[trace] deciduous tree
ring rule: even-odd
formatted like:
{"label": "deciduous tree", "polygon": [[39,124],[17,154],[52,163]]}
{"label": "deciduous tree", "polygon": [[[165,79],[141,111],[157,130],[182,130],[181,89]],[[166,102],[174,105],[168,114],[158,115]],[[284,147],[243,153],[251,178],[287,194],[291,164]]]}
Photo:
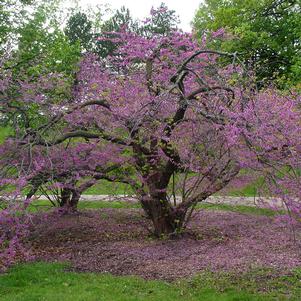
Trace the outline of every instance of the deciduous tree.
{"label": "deciduous tree", "polygon": [[[258,92],[250,79],[251,77],[238,62],[237,55],[205,49],[205,45],[200,45],[188,34],[174,32],[168,36],[142,37],[131,32],[124,31],[115,34],[114,41],[120,45],[115,55],[103,60],[92,54],[85,56],[82,60],[72,98],[58,104],[50,101],[37,89],[30,88],[31,93],[29,100],[42,108],[47,117],[44,124],[32,131],[26,131],[20,143],[24,145],[29,144],[35,147],[54,147],[73,139],[85,139],[108,149],[113,146],[118,148],[109,161],[117,160],[122,163],[126,159],[131,169],[126,173],[121,173],[116,181],[122,181],[130,184],[135,192],[146,214],[153,222],[155,236],[175,234],[184,227],[197,203],[220,191],[237,175],[241,168],[248,164],[256,169],[273,171],[278,169],[268,167],[288,164],[285,160],[294,154],[294,159],[300,150],[298,147],[300,140],[296,138],[299,129],[295,121],[299,118],[296,98],[278,95],[275,91]],[[225,66],[219,65],[220,56],[231,58],[232,64]],[[176,201],[179,195],[182,201]],[[26,96],[27,87],[23,88]]]}
{"label": "deciduous tree", "polygon": [[279,87],[284,88],[300,83],[300,60],[301,14],[300,1],[296,0],[275,0],[277,1],[267,0],[260,1],[252,0],[248,1],[234,0],[229,1],[217,0],[206,0],[200,7],[195,16],[193,24],[195,32],[199,37],[216,31],[221,28],[224,28],[228,34],[228,39],[212,43],[211,47],[215,47],[224,51],[239,52],[241,57],[249,67],[256,72],[257,79],[263,85],[274,81]]}

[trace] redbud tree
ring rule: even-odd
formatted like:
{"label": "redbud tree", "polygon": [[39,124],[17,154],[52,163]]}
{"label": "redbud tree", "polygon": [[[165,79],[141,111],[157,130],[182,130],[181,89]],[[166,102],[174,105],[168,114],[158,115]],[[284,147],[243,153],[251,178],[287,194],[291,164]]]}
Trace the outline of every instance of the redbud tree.
{"label": "redbud tree", "polygon": [[[44,150],[57,168],[48,170],[63,175],[74,166],[79,166],[78,179],[87,177],[93,181],[102,178],[130,185],[147,216],[152,222],[156,236],[177,234],[186,225],[197,203],[220,191],[237,176],[242,168],[254,169],[268,176],[274,186],[284,185],[283,193],[291,192],[294,197],[300,186],[296,185],[300,154],[300,142],[299,99],[297,95],[283,95],[274,90],[258,91],[251,79],[252,75],[242,67],[236,54],[207,50],[204,40],[200,45],[189,33],[173,32],[167,36],[143,37],[124,31],[112,35],[111,41],[119,45],[113,55],[103,59],[89,53],[82,59],[70,97],[56,101],[58,87],[64,90],[64,80],[52,74],[48,77],[39,79],[40,84],[21,83],[18,104],[34,106],[42,120],[33,128],[25,129],[15,142],[32,154],[26,159],[33,175],[36,170],[46,169],[41,156]],[[74,162],[74,146],[77,154],[83,154],[82,149],[89,148],[89,156],[77,155]],[[56,157],[61,146],[65,165]],[[294,177],[284,180],[294,172]],[[71,144],[70,151],[65,147]],[[32,160],[36,162],[33,169]],[[220,30],[216,35],[224,33]]]}

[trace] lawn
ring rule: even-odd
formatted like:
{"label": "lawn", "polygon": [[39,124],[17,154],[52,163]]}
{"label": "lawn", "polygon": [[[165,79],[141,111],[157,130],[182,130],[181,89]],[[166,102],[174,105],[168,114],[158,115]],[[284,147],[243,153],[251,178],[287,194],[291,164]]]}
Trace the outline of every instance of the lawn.
{"label": "lawn", "polygon": [[[254,207],[242,205],[217,204],[204,203],[199,203],[196,207],[196,209],[213,210],[217,210],[237,212],[245,214],[251,214],[260,215],[273,216],[279,213],[273,210],[266,208]],[[121,201],[117,200],[118,201],[80,201],[78,205],[78,209],[91,209],[112,208],[116,209],[129,208],[141,208],[140,203],[132,202]],[[49,201],[45,200],[39,200],[31,203],[28,209],[32,212],[43,211],[53,208],[53,205]]]}
{"label": "lawn", "polygon": [[127,185],[122,183],[114,183],[104,180],[99,180],[98,183],[85,191],[84,194],[93,195],[124,195],[129,195],[133,193],[131,188]]}
{"label": "lawn", "polygon": [[271,271],[257,271],[252,274],[245,274],[240,277],[234,277],[230,274],[223,274],[215,275],[209,272],[202,273],[190,280],[180,280],[170,283],[162,281],[151,281],[132,276],[124,277],[118,277],[107,274],[85,273],[78,273],[67,271],[68,265],[59,263],[46,263],[39,262],[35,263],[19,265],[14,267],[6,274],[0,276],[0,301],[56,301],[60,300],[69,301],[110,301],[159,300],[170,301],[174,300],[225,301],[278,300],[300,300],[301,292],[300,280],[301,270],[297,270],[289,275],[280,277],[271,277]]}
{"label": "lawn", "polygon": [[[115,183],[109,182],[105,180],[100,180],[98,183],[85,191],[84,194],[93,195],[131,195],[133,192],[131,188],[127,185],[122,183]],[[256,196],[257,192],[257,188],[262,184],[262,180],[258,179],[245,185],[245,186],[239,189],[233,188],[228,189],[227,191],[227,195],[232,196],[252,197]]]}

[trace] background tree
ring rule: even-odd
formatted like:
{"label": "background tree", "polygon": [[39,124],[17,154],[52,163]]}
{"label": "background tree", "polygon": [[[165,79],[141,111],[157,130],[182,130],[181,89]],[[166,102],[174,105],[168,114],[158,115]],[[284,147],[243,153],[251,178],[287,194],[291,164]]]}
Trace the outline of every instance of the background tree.
{"label": "background tree", "polygon": [[108,55],[112,55],[118,46],[111,38],[112,32],[119,32],[126,28],[130,31],[137,32],[139,26],[137,21],[135,21],[131,15],[130,10],[124,6],[114,12],[114,15],[102,24],[101,29],[97,36],[98,36],[96,47],[96,53],[101,57],[107,57]]}
{"label": "background tree", "polygon": [[58,1],[39,1],[31,8],[24,12],[25,16],[20,27],[18,23],[13,25],[14,29],[11,33],[14,43],[11,49],[5,50],[5,59],[1,67],[9,73],[10,89],[0,95],[2,103],[6,103],[9,101],[12,107],[18,108],[18,110],[7,110],[2,114],[1,118],[5,125],[17,130],[26,127],[33,127],[38,125],[43,118],[38,108],[28,103],[20,102],[20,91],[23,89],[18,88],[20,81],[29,85],[39,82],[40,78],[49,74],[55,74],[60,73],[59,79],[64,77],[64,87],[52,92],[57,101],[68,95],[71,95],[71,91],[74,79],[75,70],[80,57],[80,51],[79,44],[75,45],[71,44],[60,29],[59,19],[57,17],[59,10]]}
{"label": "background tree", "polygon": [[3,0],[0,4],[0,54],[3,55],[7,47],[10,48],[15,46],[15,40],[17,36],[17,32],[18,28],[20,28],[26,23],[29,12],[30,9],[34,9],[37,1],[25,0],[14,0],[16,1],[8,0]]}
{"label": "background tree", "polygon": [[86,13],[82,12],[76,12],[75,14],[71,15],[67,22],[66,28],[65,29],[65,33],[69,39],[71,43],[75,44],[79,42],[83,50],[88,51],[90,51],[93,46],[93,40],[92,42],[93,37],[92,28],[92,22],[88,17]]}
{"label": "background tree", "polygon": [[26,70],[28,76],[37,76],[38,74],[50,72],[63,72],[67,75],[71,75],[74,71],[75,66],[78,61],[80,52],[79,49],[79,45],[71,45],[60,28],[61,22],[59,18],[60,8],[60,2],[56,0],[51,1],[40,1],[37,5],[29,14],[25,23],[17,31],[16,44],[16,48],[13,56],[14,62],[13,66],[16,72],[24,72]]}
{"label": "background tree", "polygon": [[256,72],[257,79],[263,84],[273,81],[282,87],[287,87],[300,82],[300,55],[301,47],[300,43],[301,31],[301,12],[300,1],[296,0],[285,1],[281,0],[274,1],[270,0],[255,1],[255,0],[248,1],[234,0],[229,1],[217,0],[206,0],[200,7],[195,16],[193,23],[194,30],[198,37],[209,34],[223,27],[228,34],[228,39],[212,43],[211,46],[225,51],[238,52],[248,66]]}
{"label": "background tree", "polygon": [[150,12],[150,17],[145,20],[134,20],[128,8],[124,7],[116,11],[114,15],[108,20],[103,23],[99,37],[97,45],[97,52],[101,57],[105,57],[108,55],[112,55],[118,46],[116,43],[114,43],[110,33],[115,32],[113,33],[119,32],[126,29],[128,31],[150,38],[157,35],[167,35],[176,30],[179,22],[179,19],[174,10],[169,10],[167,6],[162,2],[158,8],[152,8]]}
{"label": "background tree", "polygon": [[147,36],[158,35],[167,35],[171,33],[173,31],[178,29],[178,24],[180,23],[179,18],[174,10],[170,10],[165,3],[162,2],[158,8],[152,8],[150,12],[150,17],[148,18],[144,21],[145,25],[142,25],[140,29],[142,33],[143,34]]}

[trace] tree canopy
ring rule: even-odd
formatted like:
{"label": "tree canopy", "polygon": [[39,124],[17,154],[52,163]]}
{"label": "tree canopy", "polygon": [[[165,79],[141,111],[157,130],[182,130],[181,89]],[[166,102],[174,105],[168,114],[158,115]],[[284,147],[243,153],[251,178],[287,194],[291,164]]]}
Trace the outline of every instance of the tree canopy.
{"label": "tree canopy", "polygon": [[[286,165],[295,170],[299,163],[299,114],[297,108],[300,99],[295,96],[288,97],[273,90],[257,91],[251,76],[239,62],[237,54],[206,49],[206,44],[200,44],[189,34],[174,32],[168,36],[156,35],[150,38],[123,29],[113,36],[117,54],[103,59],[92,53],[83,55],[71,95],[61,93],[59,102],[55,91],[60,91],[65,85],[64,78],[55,73],[40,77],[37,82],[25,81],[19,86],[9,82],[2,88],[3,100],[3,111],[17,108],[30,121],[26,108],[35,106],[42,117],[37,125],[23,128],[15,139],[3,147],[4,162],[11,157],[6,154],[10,147],[16,147],[16,151],[10,150],[11,154],[17,154],[7,166],[18,166],[17,162],[22,158],[16,183],[33,185],[32,179],[43,170],[49,170],[51,180],[61,178],[70,179],[68,171],[74,170],[73,179],[89,176],[95,179],[103,178],[113,181],[126,183],[131,186],[147,215],[153,222],[155,235],[172,234],[182,229],[188,220],[196,204],[222,189],[236,177],[242,167],[262,170],[276,181],[278,172]],[[10,89],[18,89],[19,96],[14,108],[10,107]],[[76,190],[69,180],[62,180],[60,185],[71,190]],[[231,64],[225,66],[219,62],[220,57],[231,57]],[[176,201],[180,194],[181,202]],[[64,155],[63,163],[59,158]],[[59,150],[63,146],[67,151]]]}

